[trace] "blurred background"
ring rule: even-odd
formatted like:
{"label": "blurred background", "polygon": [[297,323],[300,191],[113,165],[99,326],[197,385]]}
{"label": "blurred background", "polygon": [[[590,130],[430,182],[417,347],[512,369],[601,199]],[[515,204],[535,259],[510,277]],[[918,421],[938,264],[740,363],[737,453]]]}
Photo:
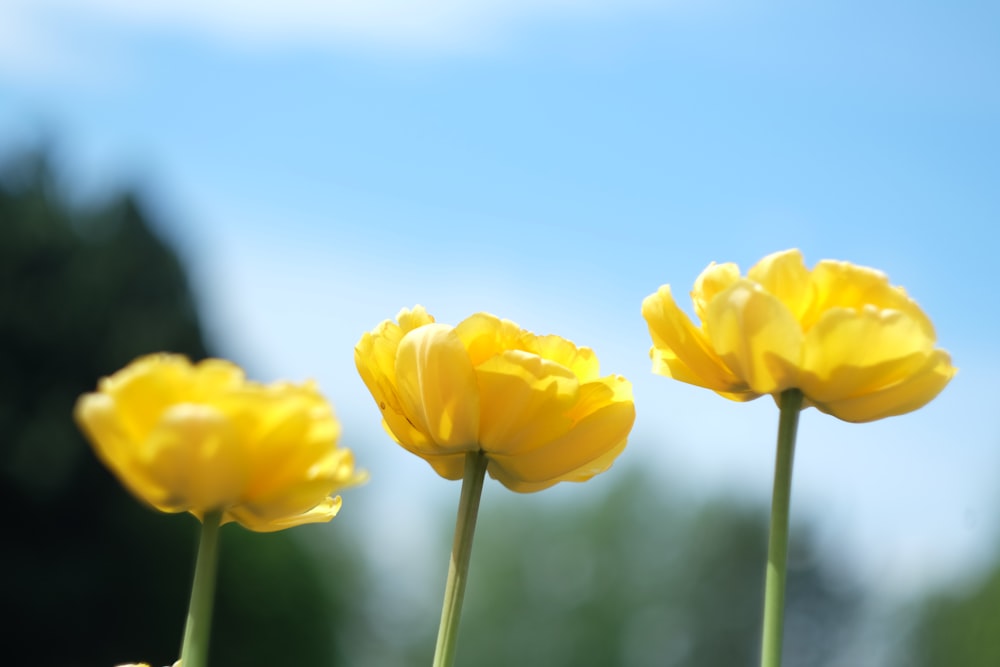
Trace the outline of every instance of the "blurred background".
{"label": "blurred background", "polygon": [[427,665],[432,655],[459,488],[392,443],[353,365],[353,346],[364,331],[418,303],[452,325],[481,309],[595,348],[605,372],[626,375],[634,384],[638,417],[629,446],[611,470],[589,482],[521,496],[487,483],[459,644],[460,665],[739,666],[757,661],[776,411],[770,399],[742,404],[651,374],[641,300],[667,282],[682,296],[709,261],[736,261],[744,270],[769,252],[799,246],[809,265],[829,257],[880,268],[924,306],[961,372],[937,400],[916,413],[860,426],[804,412],[795,464],[786,661],[804,666],[994,666],[1000,663],[1000,430],[995,397],[1000,310],[993,281],[1000,238],[1000,6],[993,2],[721,0],[518,0],[234,3],[90,0],[5,0],[0,8],[0,478],[7,523],[0,549],[5,664],[98,667],[139,660],[170,665],[179,649],[198,526],[192,517],[160,515],[140,505],[99,465],[70,418],[75,397],[140,354],[161,350],[233,358],[258,381],[316,379],[345,424],[343,440],[373,477],[368,485],[345,492],[343,513],[331,524],[266,535],[225,528],[212,650],[214,665]]}

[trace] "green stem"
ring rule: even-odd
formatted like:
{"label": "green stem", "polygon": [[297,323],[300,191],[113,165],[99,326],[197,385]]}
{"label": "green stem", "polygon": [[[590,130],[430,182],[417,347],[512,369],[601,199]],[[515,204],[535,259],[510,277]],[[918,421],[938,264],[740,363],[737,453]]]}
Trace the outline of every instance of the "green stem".
{"label": "green stem", "polygon": [[488,461],[484,453],[477,450],[466,455],[463,481],[441,619],[433,663],[433,667],[448,667],[453,664],[461,612],[477,517],[486,469]]}
{"label": "green stem", "polygon": [[181,654],[183,667],[206,667],[208,650],[218,556],[218,537],[222,512],[206,513],[203,519],[194,577]]}
{"label": "green stem", "polygon": [[789,524],[790,495],[795,442],[799,414],[803,401],[803,394],[795,388],[780,393],[780,413],[772,504],[765,591],[761,662],[761,667],[780,667],[782,646]]}

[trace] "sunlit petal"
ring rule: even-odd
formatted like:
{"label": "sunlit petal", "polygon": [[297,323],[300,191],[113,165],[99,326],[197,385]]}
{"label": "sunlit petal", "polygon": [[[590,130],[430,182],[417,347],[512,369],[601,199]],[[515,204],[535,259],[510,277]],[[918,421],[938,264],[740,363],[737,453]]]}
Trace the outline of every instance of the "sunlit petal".
{"label": "sunlit petal", "polygon": [[741,278],[738,266],[734,263],[719,264],[712,262],[696,279],[691,294],[696,316],[701,320],[705,320],[708,304],[721,292],[725,290]]}
{"label": "sunlit petal", "polygon": [[801,357],[802,333],[793,315],[781,302],[758,285],[748,280],[741,280],[720,293],[711,303],[706,314],[706,328],[714,350],[726,365],[757,394],[770,394],[797,386],[797,367]]}
{"label": "sunlit petal", "polygon": [[843,420],[851,422],[866,422],[907,413],[922,407],[935,398],[950,381],[957,371],[951,364],[950,356],[944,350],[937,350],[926,359],[924,365],[896,384],[888,386],[857,396],[827,403],[815,403],[819,409]]}
{"label": "sunlit petal", "polygon": [[404,412],[419,430],[427,434],[440,449],[440,453],[451,453],[475,448],[479,438],[480,410],[477,379],[462,341],[452,327],[439,324],[429,324],[409,332],[400,343],[396,359],[397,387]]}
{"label": "sunlit petal", "polygon": [[269,531],[303,523],[328,520],[341,502],[330,497],[334,491],[364,481],[365,474],[354,471],[351,452],[336,446],[341,431],[330,407],[312,384],[296,385],[281,383],[266,386],[246,381],[241,370],[227,361],[209,360],[194,364],[177,355],[152,355],[138,360],[118,373],[99,382],[99,392],[80,397],[74,414],[98,455],[134,495],[163,512],[187,511],[199,517],[214,511],[223,511],[223,522],[237,521],[252,530]]}
{"label": "sunlit petal", "polygon": [[866,421],[919,408],[940,392],[955,372],[946,353],[937,347],[933,323],[903,288],[891,285],[883,272],[841,261],[823,260],[809,271],[799,250],[787,250],[764,257],[741,279],[735,264],[711,264],[698,278],[691,296],[703,324],[698,330],[675,304],[667,285],[643,301],[643,310],[653,342],[653,372],[711,389],[732,400],[743,401],[768,393],[776,398],[787,389],[799,389],[803,394],[803,407],[813,406],[849,421]]}
{"label": "sunlit petal", "polygon": [[803,372],[800,389],[814,401],[822,403],[871,393],[879,389],[899,382],[922,367],[933,350],[934,340],[927,337],[919,322],[899,311],[878,309],[873,306],[865,306],[859,311],[840,307],[827,310],[817,324],[807,334],[802,366]]}
{"label": "sunlit petal", "polygon": [[747,277],[758,284],[766,291],[776,298],[798,319],[809,305],[810,289],[810,272],[806,267],[801,252],[797,250],[787,250],[769,255],[761,260],[748,271]]}
{"label": "sunlit petal", "polygon": [[570,370],[561,365],[519,350],[511,350],[491,358],[476,368],[481,404],[480,448],[491,454],[516,455],[524,451],[534,449],[564,434],[573,425],[568,413],[578,400],[579,380]]}
{"label": "sunlit petal", "polygon": [[694,326],[688,317],[677,305],[672,296],[669,286],[663,286],[655,293],[647,297],[642,304],[642,312],[654,343],[651,353],[654,363],[654,372],[679,380],[714,390],[738,393],[748,390],[748,385],[731,372],[711,348],[711,344],[701,329]]}
{"label": "sunlit petal", "polygon": [[495,454],[490,457],[493,464],[489,469],[494,477],[515,491],[521,483],[532,484],[561,481],[584,481],[607,467],[604,456],[625,440],[634,423],[635,413],[630,383],[619,377],[611,377],[588,385],[581,393],[581,406],[573,427],[564,435],[530,451],[514,455]]}
{"label": "sunlit petal", "polygon": [[[364,335],[355,350],[356,366],[380,407],[387,432],[404,448],[426,460],[439,475],[452,480],[463,477],[467,452],[482,452],[487,457],[489,473],[513,490],[525,492],[545,488],[560,481],[581,481],[608,468],[623,448],[635,415],[630,386],[621,378],[599,378],[599,363],[593,351],[554,335],[539,336],[488,313],[476,313],[454,327],[427,323],[408,332],[398,343],[378,341],[380,329]],[[381,363],[372,358],[382,350],[391,350],[394,357],[393,374],[372,371]],[[399,412],[390,409],[385,395],[398,396]]]}

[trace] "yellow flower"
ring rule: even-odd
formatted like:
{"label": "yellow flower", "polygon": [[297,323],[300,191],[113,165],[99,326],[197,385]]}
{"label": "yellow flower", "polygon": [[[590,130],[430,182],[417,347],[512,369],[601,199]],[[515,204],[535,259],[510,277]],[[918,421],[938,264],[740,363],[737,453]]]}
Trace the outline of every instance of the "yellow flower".
{"label": "yellow flower", "polygon": [[339,511],[341,499],[330,494],[361,481],[365,474],[355,472],[351,451],[336,447],[341,428],[328,404],[311,382],[300,386],[279,383],[267,386],[247,381],[241,369],[225,360],[209,359],[193,365],[183,356],[160,354],[143,357],[99,383],[98,392],[83,395],[77,402],[75,416],[99,457],[134,495],[162,512],[190,512],[200,518],[210,511],[224,511],[222,522],[234,521],[253,531],[270,532],[306,523],[329,521]]}
{"label": "yellow flower", "polygon": [[653,340],[651,354],[655,373],[711,389],[732,400],[744,401],[794,388],[802,391],[807,404],[848,422],[865,422],[916,410],[932,400],[956,373],[948,353],[935,347],[936,337],[932,323],[901,287],[891,286],[882,272],[844,262],[825,260],[808,270],[798,249],[766,256],[742,277],[736,264],[710,264],[697,280],[691,295],[702,326],[696,327],[676,304],[667,285],[645,299],[641,308]]}
{"label": "yellow flower", "polygon": [[401,446],[428,461],[443,478],[461,479],[466,452],[481,450],[489,457],[488,472],[508,488],[520,492],[534,492],[564,481],[584,481],[607,469],[625,446],[635,415],[630,382],[619,376],[599,377],[598,360],[592,351],[556,336],[538,336],[487,313],[474,314],[455,327],[435,323],[421,306],[399,312],[396,323],[387,320],[371,332],[364,334],[355,349],[355,362],[360,374],[382,412],[384,427]]}

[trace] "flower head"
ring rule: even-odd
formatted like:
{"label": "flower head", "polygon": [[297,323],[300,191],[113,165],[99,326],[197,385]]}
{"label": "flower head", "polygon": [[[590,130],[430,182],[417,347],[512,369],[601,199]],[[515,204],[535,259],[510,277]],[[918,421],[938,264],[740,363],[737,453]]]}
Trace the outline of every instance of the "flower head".
{"label": "flower head", "polygon": [[890,285],[884,273],[845,262],[825,260],[808,270],[798,249],[767,255],[742,277],[736,264],[710,264],[698,278],[691,295],[702,326],[695,326],[675,302],[668,284],[645,299],[641,308],[653,340],[651,355],[656,373],[713,390],[731,400],[744,401],[794,388],[803,391],[807,404],[846,421],[865,422],[917,410],[935,397],[956,373],[948,353],[935,347],[936,338],[932,322],[902,288]]}
{"label": "flower head", "polygon": [[626,443],[635,415],[630,382],[619,376],[600,377],[595,353],[557,336],[538,336],[485,312],[473,315],[454,327],[436,323],[421,306],[400,311],[396,322],[386,321],[362,337],[355,349],[355,361],[360,374],[382,412],[384,427],[401,446],[426,460],[443,478],[462,478],[465,453],[481,449],[489,459],[488,472],[508,488],[520,492],[538,491],[562,481],[583,481],[609,468]]}
{"label": "flower head", "polygon": [[223,511],[222,523],[234,521],[253,531],[268,532],[306,523],[329,521],[339,510],[342,501],[332,493],[363,480],[364,474],[355,472],[351,451],[336,446],[341,429],[330,406],[313,384],[295,385],[280,383],[267,386],[247,381],[237,365],[213,358],[194,365],[182,356],[160,354],[142,357],[120,371],[99,381],[98,392],[83,395],[77,402],[75,416],[99,457],[134,495],[163,512],[190,512],[201,518],[206,512]]}

